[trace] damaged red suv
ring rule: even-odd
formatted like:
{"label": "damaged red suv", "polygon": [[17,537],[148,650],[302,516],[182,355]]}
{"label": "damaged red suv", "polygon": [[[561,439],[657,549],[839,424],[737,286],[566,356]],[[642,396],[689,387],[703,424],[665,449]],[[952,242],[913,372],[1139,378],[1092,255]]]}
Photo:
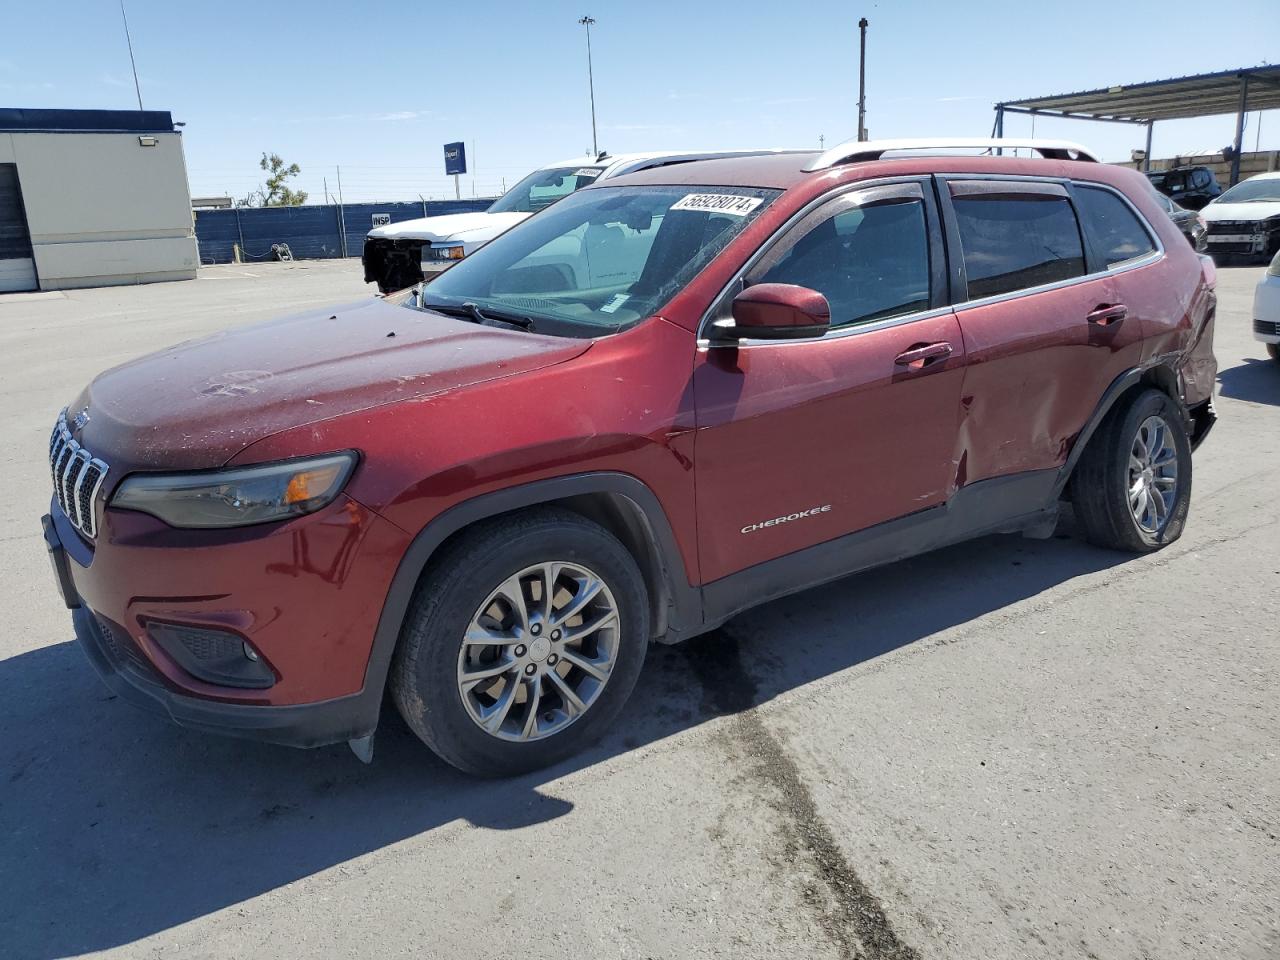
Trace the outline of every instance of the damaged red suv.
{"label": "damaged red suv", "polygon": [[[55,497],[43,526],[57,577],[84,650],[113,691],[189,727],[301,746],[347,741],[368,760],[386,687],[411,727],[440,756],[466,771],[499,776],[553,763],[597,737],[617,716],[639,678],[648,643],[687,639],[760,602],[970,537],[997,532],[1048,536],[1066,500],[1089,541],[1118,550],[1153,551],[1178,538],[1188,517],[1194,448],[1212,426],[1214,275],[1159,207],[1140,173],[1095,162],[1081,147],[1054,141],[896,142],[667,165],[576,192],[509,231],[422,288],[230,332],[172,348],[100,374],[57,420],[49,450]],[[995,154],[1015,145],[1038,151],[1037,159]]]}

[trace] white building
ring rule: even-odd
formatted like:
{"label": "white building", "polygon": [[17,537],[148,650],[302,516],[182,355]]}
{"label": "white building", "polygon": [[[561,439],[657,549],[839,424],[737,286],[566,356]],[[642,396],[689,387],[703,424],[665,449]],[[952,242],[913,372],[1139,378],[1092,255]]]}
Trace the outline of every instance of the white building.
{"label": "white building", "polygon": [[0,291],[68,288],[195,278],[198,258],[181,135],[167,111],[0,109]]}

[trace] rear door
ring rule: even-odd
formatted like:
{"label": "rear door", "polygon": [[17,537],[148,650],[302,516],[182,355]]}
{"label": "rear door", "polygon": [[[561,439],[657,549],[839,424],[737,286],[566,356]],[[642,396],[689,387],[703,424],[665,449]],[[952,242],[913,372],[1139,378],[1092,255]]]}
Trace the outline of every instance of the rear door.
{"label": "rear door", "polygon": [[1097,268],[1088,250],[1068,184],[1053,180],[944,177],[939,180],[953,258],[953,296],[969,359],[963,388],[961,436],[963,483],[1059,467],[1112,379],[1139,361],[1142,339],[1139,321],[1127,317],[1106,268]]}
{"label": "rear door", "polygon": [[[737,345],[701,343],[694,374],[698,422],[695,463],[700,558],[704,581],[713,581],[750,566],[945,502],[953,484],[958,408],[965,357],[959,326],[945,302],[945,264],[936,205],[928,178],[851,190],[819,206],[791,227],[746,270],[743,283],[793,283],[823,292],[832,307],[832,328],[824,337],[786,342],[744,341]],[[728,314],[733,286],[712,314],[713,319]]]}
{"label": "rear door", "polygon": [[15,164],[0,164],[0,292],[11,291],[34,290],[37,285],[37,281],[28,226]]}

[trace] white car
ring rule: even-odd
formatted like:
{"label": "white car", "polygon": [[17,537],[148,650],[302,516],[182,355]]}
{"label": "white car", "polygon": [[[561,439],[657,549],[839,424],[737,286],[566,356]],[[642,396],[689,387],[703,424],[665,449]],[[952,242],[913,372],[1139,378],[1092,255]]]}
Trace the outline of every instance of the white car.
{"label": "white car", "polygon": [[1267,344],[1267,351],[1273,360],[1280,362],[1280,252],[1277,252],[1265,274],[1256,287],[1253,308],[1254,335],[1256,339]]}
{"label": "white car", "polygon": [[782,151],[735,151],[664,153],[641,153],[612,156],[605,153],[574,158],[539,169],[516,184],[485,211],[412,219],[374,228],[367,235],[362,258],[366,282],[376,282],[382,293],[403,289],[439,273],[517,223],[563,197],[591,183],[657,166],[703,159],[715,159]]}
{"label": "white car", "polygon": [[1207,253],[1215,254],[1264,255],[1269,258],[1280,251],[1280,171],[1254,175],[1229,189],[1199,211],[1207,230],[1205,240]]}

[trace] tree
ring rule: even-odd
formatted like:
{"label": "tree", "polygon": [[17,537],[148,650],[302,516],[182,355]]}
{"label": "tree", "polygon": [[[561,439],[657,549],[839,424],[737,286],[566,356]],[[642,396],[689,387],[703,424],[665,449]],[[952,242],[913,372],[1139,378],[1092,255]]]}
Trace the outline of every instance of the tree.
{"label": "tree", "polygon": [[284,206],[301,205],[306,201],[308,194],[304,191],[294,191],[288,185],[288,179],[300,175],[300,166],[296,163],[287,165],[278,154],[268,154],[263,152],[260,162],[260,168],[268,174],[265,184],[257,190],[251,192],[240,201],[240,206]]}

